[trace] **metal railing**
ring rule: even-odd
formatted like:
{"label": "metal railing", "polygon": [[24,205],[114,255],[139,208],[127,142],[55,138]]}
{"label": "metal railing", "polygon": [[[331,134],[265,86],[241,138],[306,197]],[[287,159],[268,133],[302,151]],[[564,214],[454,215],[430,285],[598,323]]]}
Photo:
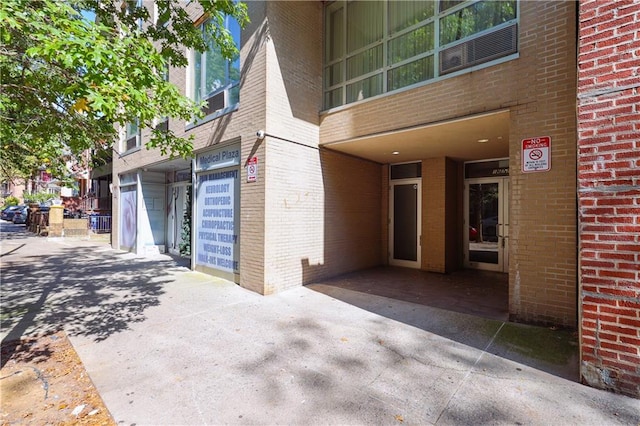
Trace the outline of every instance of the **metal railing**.
{"label": "metal railing", "polygon": [[104,233],[110,233],[112,224],[112,217],[109,215],[97,215],[93,214],[88,216],[88,222],[90,231],[101,234]]}

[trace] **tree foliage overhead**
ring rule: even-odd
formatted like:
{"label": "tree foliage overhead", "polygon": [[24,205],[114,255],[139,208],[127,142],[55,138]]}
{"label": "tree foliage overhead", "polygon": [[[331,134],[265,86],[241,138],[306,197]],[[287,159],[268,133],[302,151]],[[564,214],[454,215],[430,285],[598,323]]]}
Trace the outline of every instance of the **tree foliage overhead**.
{"label": "tree foliage overhead", "polygon": [[[55,176],[62,177],[69,173],[66,164],[88,149],[110,149],[117,135],[116,126],[139,120],[140,126],[153,128],[154,118],[163,117],[190,120],[200,115],[199,105],[180,94],[179,90],[165,79],[167,67],[186,67],[185,48],[205,52],[208,40],[213,40],[225,57],[231,60],[238,52],[232,38],[223,25],[225,15],[233,16],[242,26],[248,21],[245,4],[228,0],[199,0],[202,11],[210,16],[206,38],[183,8],[185,1],[171,0],[153,2],[86,0],[67,1],[55,0],[4,0],[0,5],[0,129],[1,168],[4,174],[17,173],[27,177],[44,164]],[[158,147],[165,154],[186,156],[192,151],[191,141],[169,132],[154,130],[147,147]]]}

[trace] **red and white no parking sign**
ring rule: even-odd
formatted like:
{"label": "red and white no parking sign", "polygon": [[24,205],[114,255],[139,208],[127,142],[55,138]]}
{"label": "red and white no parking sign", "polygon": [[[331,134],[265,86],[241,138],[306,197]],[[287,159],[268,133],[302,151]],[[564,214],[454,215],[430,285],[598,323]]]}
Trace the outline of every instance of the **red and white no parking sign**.
{"label": "red and white no parking sign", "polygon": [[247,181],[250,182],[256,182],[258,173],[258,159],[257,157],[253,157],[248,160],[247,165]]}
{"label": "red and white no parking sign", "polygon": [[541,137],[522,139],[522,171],[526,173],[529,172],[540,172],[549,171],[551,167],[551,138],[547,136]]}

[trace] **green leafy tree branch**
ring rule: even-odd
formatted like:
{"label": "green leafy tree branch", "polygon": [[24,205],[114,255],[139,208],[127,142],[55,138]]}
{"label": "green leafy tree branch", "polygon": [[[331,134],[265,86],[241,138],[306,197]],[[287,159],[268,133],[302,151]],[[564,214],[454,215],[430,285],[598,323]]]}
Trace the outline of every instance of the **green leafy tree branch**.
{"label": "green leafy tree branch", "polygon": [[[18,172],[27,177],[44,164],[58,179],[69,175],[68,162],[77,160],[86,149],[109,150],[117,137],[117,127],[138,120],[141,126],[151,128],[157,116],[189,121],[201,115],[201,108],[165,79],[166,67],[185,67],[188,62],[184,48],[203,52],[211,39],[225,58],[233,59],[238,52],[231,36],[224,26],[224,16],[231,15],[243,26],[248,22],[246,5],[230,1],[198,1],[201,11],[211,18],[205,35],[192,21],[180,0],[156,1],[157,21],[153,19],[148,9],[133,2],[86,0],[69,1],[49,0],[5,0],[0,6],[0,170],[6,175]],[[192,150],[191,139],[176,136],[172,131],[153,131],[147,147],[160,149],[163,154],[173,156],[189,156]],[[95,19],[86,19],[86,11],[95,14]]]}

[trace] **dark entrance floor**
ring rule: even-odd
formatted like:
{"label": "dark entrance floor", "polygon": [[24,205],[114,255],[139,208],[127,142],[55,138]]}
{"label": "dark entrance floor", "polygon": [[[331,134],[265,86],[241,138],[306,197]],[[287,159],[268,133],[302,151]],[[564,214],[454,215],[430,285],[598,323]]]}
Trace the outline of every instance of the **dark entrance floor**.
{"label": "dark entrance floor", "polygon": [[400,300],[482,317],[504,321],[508,321],[508,274],[476,270],[462,270],[447,274],[441,274],[406,268],[383,266],[350,273],[328,280],[322,280],[322,286],[310,285],[316,291],[323,292],[322,287],[333,287]]}

